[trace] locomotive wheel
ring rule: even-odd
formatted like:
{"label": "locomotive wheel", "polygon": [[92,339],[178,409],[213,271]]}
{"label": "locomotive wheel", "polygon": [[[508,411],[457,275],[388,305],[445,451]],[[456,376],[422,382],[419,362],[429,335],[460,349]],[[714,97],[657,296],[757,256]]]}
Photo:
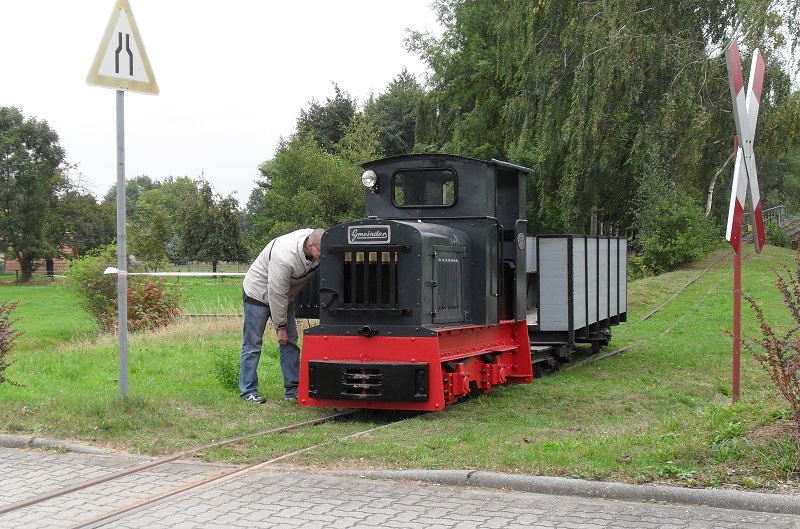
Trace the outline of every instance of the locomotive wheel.
{"label": "locomotive wheel", "polygon": [[488,390],[479,388],[476,381],[470,381],[469,385],[470,389],[470,397],[476,397],[482,395],[488,394]]}

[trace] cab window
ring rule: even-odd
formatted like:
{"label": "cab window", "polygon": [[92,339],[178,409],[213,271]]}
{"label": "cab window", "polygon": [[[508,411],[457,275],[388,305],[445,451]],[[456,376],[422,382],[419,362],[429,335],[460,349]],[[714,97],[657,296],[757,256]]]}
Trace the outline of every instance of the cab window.
{"label": "cab window", "polygon": [[424,169],[422,170],[406,170],[395,173],[393,180],[393,190],[392,195],[394,204],[399,207],[440,207],[454,205],[456,198],[456,173],[451,169]]}

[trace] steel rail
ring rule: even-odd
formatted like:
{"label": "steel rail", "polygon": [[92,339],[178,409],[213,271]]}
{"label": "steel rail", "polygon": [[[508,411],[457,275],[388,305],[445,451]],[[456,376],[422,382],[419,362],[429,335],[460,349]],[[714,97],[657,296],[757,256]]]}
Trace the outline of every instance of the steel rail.
{"label": "steel rail", "polygon": [[406,420],[402,419],[384,424],[301,449],[266,460],[226,471],[216,475],[205,478],[144,500],[71,527],[71,529],[92,529],[101,527],[122,518],[128,514],[148,508],[190,490],[213,483],[226,481],[250,472],[259,470],[276,462],[343,440],[352,439]]}
{"label": "steel rail", "polygon": [[353,415],[357,411],[350,411],[342,412],[319,418],[274,428],[251,434],[223,440],[191,449],[183,452],[124,469],[79,483],[71,486],[65,487],[0,507],[0,515],[8,513],[74,492],[127,476],[162,465],[169,463],[198,452],[256,437],[286,432],[320,424],[344,417]]}

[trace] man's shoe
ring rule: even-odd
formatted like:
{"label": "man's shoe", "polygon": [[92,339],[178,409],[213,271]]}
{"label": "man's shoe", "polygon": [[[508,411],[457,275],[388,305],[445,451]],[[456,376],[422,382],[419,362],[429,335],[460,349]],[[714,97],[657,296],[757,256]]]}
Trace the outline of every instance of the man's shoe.
{"label": "man's shoe", "polygon": [[295,395],[286,395],[288,396],[284,396],[284,400],[287,401],[297,401],[297,396]]}
{"label": "man's shoe", "polygon": [[256,392],[247,395],[241,398],[245,401],[258,404],[264,404],[267,400]]}

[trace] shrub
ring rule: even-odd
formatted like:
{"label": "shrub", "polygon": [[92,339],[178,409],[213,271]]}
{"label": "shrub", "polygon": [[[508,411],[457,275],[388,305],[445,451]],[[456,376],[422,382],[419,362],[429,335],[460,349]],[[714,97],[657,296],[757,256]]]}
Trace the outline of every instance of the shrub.
{"label": "shrub", "polygon": [[[170,287],[163,278],[156,281],[143,281],[138,278],[129,278],[127,297],[128,303],[128,327],[130,331],[149,330],[166,325],[179,315],[179,307],[181,296],[176,287]],[[109,314],[109,322],[114,328],[117,324],[117,312],[116,307],[114,311]]]}
{"label": "shrub", "polygon": [[68,273],[69,282],[82,307],[102,330],[111,330],[107,320],[109,314],[117,312],[117,275],[103,273],[107,267],[116,266],[116,248],[112,245],[107,245],[89,251],[85,256],[71,262]]}
{"label": "shrub", "polygon": [[[749,295],[745,297],[755,312],[759,321],[763,339],[749,338],[741,341],[743,347],[751,353],[769,374],[778,390],[790,405],[795,425],[795,434],[800,440],[800,333],[800,279],[784,266],[785,276],[775,270],[778,279],[776,285],[783,296],[784,303],[791,313],[797,325],[782,336],[768,323],[762,309]],[[796,257],[797,266],[800,267],[800,251]]]}
{"label": "shrub", "polygon": [[627,260],[628,280],[631,281],[653,276],[654,274],[652,270],[650,270],[645,262],[645,257],[635,253],[630,253]]}
{"label": "shrub", "polygon": [[[91,252],[71,264],[69,271],[70,284],[77,296],[81,305],[102,330],[111,331],[118,327],[117,274],[104,274],[105,269],[116,264],[115,246],[108,245]],[[128,277],[127,299],[128,303],[128,331],[150,330],[167,324],[178,315],[181,298],[179,287],[169,284],[162,278]]]}
{"label": "shrub", "polygon": [[642,230],[639,235],[639,242],[644,263],[648,269],[661,273],[672,270],[702,258],[716,245],[718,238],[716,229],[709,220],[705,218],[701,209],[683,196],[684,200],[671,203],[661,203],[653,211],[646,230]]}
{"label": "shrub", "polygon": [[16,362],[10,359],[10,353],[18,338],[22,333],[11,326],[18,320],[10,320],[10,313],[16,308],[18,302],[4,301],[0,306],[0,385],[4,382],[16,386],[22,386],[22,384],[17,383],[9,379],[3,374],[6,369]]}
{"label": "shrub", "polygon": [[790,246],[790,242],[788,234],[783,230],[774,222],[770,222],[766,227],[766,237],[769,244],[780,247],[787,248]]}
{"label": "shrub", "polygon": [[644,266],[656,274],[667,272],[701,259],[722,241],[719,232],[710,219],[705,217],[704,210],[692,197],[674,185],[669,170],[654,168],[651,175],[641,183],[636,200],[633,226],[636,234],[631,243],[631,250],[641,256]]}
{"label": "shrub", "polygon": [[229,351],[224,350],[215,352],[212,358],[213,366],[213,373],[215,378],[223,389],[230,390],[238,391],[239,387],[239,356],[230,353]]}

